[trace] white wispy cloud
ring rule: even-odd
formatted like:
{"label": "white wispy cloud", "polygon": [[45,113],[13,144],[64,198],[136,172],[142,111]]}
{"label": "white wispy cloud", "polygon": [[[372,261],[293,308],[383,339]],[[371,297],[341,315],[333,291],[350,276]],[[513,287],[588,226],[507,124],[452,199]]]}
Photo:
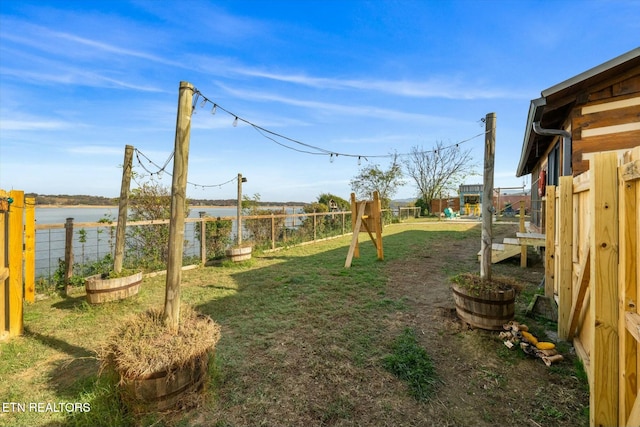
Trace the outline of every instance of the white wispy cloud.
{"label": "white wispy cloud", "polygon": [[303,74],[281,74],[250,68],[234,67],[232,71],[240,75],[260,78],[301,85],[322,89],[352,89],[372,91],[406,97],[419,98],[436,98],[470,100],[475,99],[514,98],[526,98],[525,94],[520,94],[516,91],[489,87],[479,87],[477,83],[467,83],[458,78],[430,78],[418,81],[402,80],[343,79],[310,76]]}
{"label": "white wispy cloud", "polygon": [[69,122],[53,120],[40,120],[36,119],[32,120],[12,120],[0,119],[0,129],[6,131],[28,131],[57,130],[68,129],[78,125]]}
{"label": "white wispy cloud", "polygon": [[143,92],[168,92],[168,90],[142,84],[138,84],[109,77],[92,72],[79,69],[66,68],[68,69],[57,72],[32,71],[21,69],[11,69],[0,67],[0,75],[15,77],[23,81],[28,81],[32,83],[47,84],[58,84],[107,88],[130,89]]}
{"label": "white wispy cloud", "polygon": [[69,153],[87,155],[94,155],[98,156],[109,155],[107,156],[117,155],[122,156],[124,151],[120,148],[105,146],[74,146],[67,150]]}
{"label": "white wispy cloud", "polygon": [[105,52],[112,53],[122,56],[129,56],[176,67],[183,67],[181,63],[164,58],[150,53],[124,48],[110,44],[77,36],[73,34],[53,31],[49,31],[52,36],[61,39],[68,40],[76,44],[86,46],[92,49],[97,49]]}
{"label": "white wispy cloud", "polygon": [[325,102],[304,100],[296,98],[285,97],[276,94],[264,92],[235,89],[225,85],[219,84],[219,86],[229,94],[233,96],[247,100],[253,100],[267,102],[275,102],[310,109],[328,114],[339,115],[343,116],[347,115],[364,117],[381,118],[393,120],[416,121],[420,121],[423,123],[436,122],[441,124],[452,119],[432,115],[428,115],[417,113],[412,113],[367,105],[361,105],[351,106]]}

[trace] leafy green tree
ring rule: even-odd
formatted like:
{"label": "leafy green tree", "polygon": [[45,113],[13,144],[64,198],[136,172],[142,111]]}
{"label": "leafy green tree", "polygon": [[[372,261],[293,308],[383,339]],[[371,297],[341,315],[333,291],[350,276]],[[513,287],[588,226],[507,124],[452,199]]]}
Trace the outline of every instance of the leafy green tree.
{"label": "leafy green tree", "polygon": [[420,198],[418,198],[415,203],[415,206],[420,208],[421,209],[420,214],[422,216],[427,214],[429,210],[426,203],[425,203],[424,199]]}
{"label": "leafy green tree", "polygon": [[358,173],[350,182],[351,187],[357,198],[362,199],[371,199],[371,195],[374,191],[378,191],[383,210],[389,208],[391,199],[395,194],[400,186],[404,185],[403,174],[401,164],[398,162],[397,155],[394,155],[392,162],[387,170],[382,170],[378,164],[367,165],[361,168]]}
{"label": "leafy green tree", "polygon": [[[142,226],[127,226],[127,244],[129,252],[132,258],[136,258],[139,264],[144,268],[156,269],[166,266],[168,254],[169,224],[153,224]],[[169,188],[163,186],[159,183],[151,181],[143,183],[140,187],[132,190],[129,200],[129,221],[170,220],[171,208],[171,193]],[[185,209],[185,216],[188,216],[188,209]]]}
{"label": "leafy green tree", "polygon": [[432,200],[443,194],[457,193],[459,186],[466,177],[475,174],[474,170],[476,166],[473,161],[470,149],[462,150],[459,145],[448,147],[441,142],[437,142],[434,149],[425,151],[423,147],[413,146],[404,163],[407,175],[413,179],[419,191],[419,195],[424,202],[429,213]]}
{"label": "leafy green tree", "polygon": [[[215,220],[207,220],[205,223],[205,235],[206,257],[209,258],[218,258],[224,256],[226,248],[231,244],[233,240],[231,236],[233,222],[230,220],[223,220],[219,218]],[[201,223],[199,222],[195,224],[195,234],[199,239],[201,235]]]}
{"label": "leafy green tree", "polygon": [[332,200],[336,203],[338,211],[350,211],[350,201],[344,199],[338,196],[328,193],[323,193],[318,196],[318,203],[322,204],[328,207],[327,211],[331,210],[330,209],[330,201]]}
{"label": "leafy green tree", "polygon": [[[259,246],[264,246],[272,237],[272,229],[271,214],[281,214],[283,212],[267,209],[260,208],[260,193],[255,193],[252,198],[247,196],[243,196],[242,204],[243,216],[265,216],[265,218],[255,218],[243,220],[243,226],[249,233],[251,239]],[[275,231],[276,238],[280,236],[285,225],[285,217],[274,218],[275,226]]]}

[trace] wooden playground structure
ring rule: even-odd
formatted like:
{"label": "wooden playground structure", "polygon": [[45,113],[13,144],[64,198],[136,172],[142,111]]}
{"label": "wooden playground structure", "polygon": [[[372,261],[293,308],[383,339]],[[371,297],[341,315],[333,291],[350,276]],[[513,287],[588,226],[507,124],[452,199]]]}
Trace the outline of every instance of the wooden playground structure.
{"label": "wooden playground structure", "polygon": [[353,232],[353,236],[345,264],[345,269],[350,267],[354,256],[359,259],[359,233],[366,230],[375,246],[377,250],[377,257],[380,261],[384,259],[382,238],[382,228],[381,203],[378,191],[373,191],[373,200],[356,201],[355,193],[351,193],[352,228]]}

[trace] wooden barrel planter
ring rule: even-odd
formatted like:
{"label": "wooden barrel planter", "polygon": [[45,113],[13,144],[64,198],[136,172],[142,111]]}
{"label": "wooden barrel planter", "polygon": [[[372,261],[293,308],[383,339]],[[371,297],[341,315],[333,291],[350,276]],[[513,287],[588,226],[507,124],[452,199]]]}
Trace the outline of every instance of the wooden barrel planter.
{"label": "wooden barrel planter", "polygon": [[215,349],[210,352],[200,355],[184,365],[176,368],[150,374],[144,377],[134,378],[123,378],[120,386],[120,397],[125,406],[134,414],[154,413],[189,406],[196,403],[198,394],[202,391],[207,382],[209,361],[215,354]]}
{"label": "wooden barrel planter", "polygon": [[100,275],[91,276],[86,278],[85,284],[86,296],[88,302],[92,304],[97,304],[115,300],[123,299],[135,295],[139,292],[140,285],[142,281],[142,272],[137,273],[129,276],[120,277],[116,278],[102,279]]}
{"label": "wooden barrel planter", "polygon": [[511,289],[491,291],[485,290],[481,292],[470,292],[466,289],[454,283],[452,288],[457,314],[460,319],[474,327],[490,330],[503,330],[503,324],[514,318],[515,310],[515,303],[516,289]]}
{"label": "wooden barrel planter", "polygon": [[247,260],[251,259],[252,251],[252,246],[247,246],[245,247],[240,247],[230,248],[226,250],[226,254],[227,258],[234,262],[238,262]]}

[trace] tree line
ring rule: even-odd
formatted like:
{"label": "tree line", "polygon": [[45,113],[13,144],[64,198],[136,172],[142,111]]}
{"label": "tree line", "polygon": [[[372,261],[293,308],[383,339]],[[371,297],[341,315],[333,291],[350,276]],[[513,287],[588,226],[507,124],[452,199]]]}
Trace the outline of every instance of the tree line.
{"label": "tree line", "polygon": [[[117,206],[119,200],[116,196],[112,198],[108,197],[87,195],[69,195],[65,194],[55,195],[43,195],[35,193],[26,193],[25,197],[34,197],[37,205],[72,206]],[[237,206],[237,199],[189,199],[190,206],[228,206],[233,207]],[[293,205],[300,206],[304,206],[308,204],[304,202],[256,202],[262,206],[289,206]]]}

